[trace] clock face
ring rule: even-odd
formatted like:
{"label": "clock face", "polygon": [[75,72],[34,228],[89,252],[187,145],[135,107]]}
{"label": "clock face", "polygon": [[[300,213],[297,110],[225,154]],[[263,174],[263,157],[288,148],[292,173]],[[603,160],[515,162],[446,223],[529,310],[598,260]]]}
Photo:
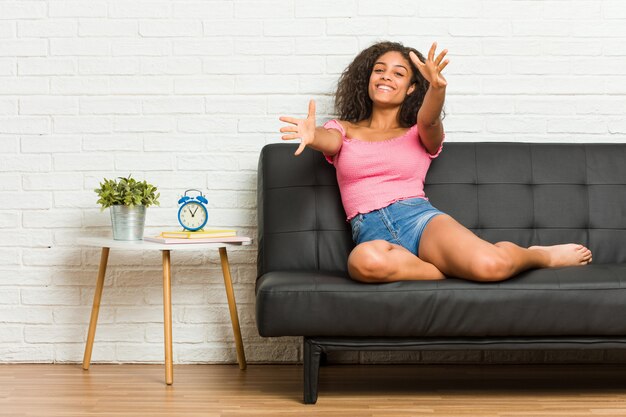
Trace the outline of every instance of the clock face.
{"label": "clock face", "polygon": [[192,230],[201,228],[205,223],[207,219],[207,213],[205,208],[199,203],[194,202],[190,202],[181,207],[179,214],[179,218],[182,225],[186,228]]}

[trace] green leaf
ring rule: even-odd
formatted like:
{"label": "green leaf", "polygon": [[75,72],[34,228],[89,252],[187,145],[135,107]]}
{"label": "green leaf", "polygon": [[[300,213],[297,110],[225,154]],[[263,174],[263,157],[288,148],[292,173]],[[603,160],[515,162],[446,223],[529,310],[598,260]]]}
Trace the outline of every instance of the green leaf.
{"label": "green leaf", "polygon": [[127,177],[119,177],[115,180],[106,178],[100,183],[100,187],[94,190],[98,196],[97,204],[101,204],[101,211],[113,205],[124,205],[128,206],[143,205],[147,207],[151,205],[160,205],[158,201],[160,194],[155,194],[158,188],[153,185],[148,184],[146,180],[140,182],[136,180],[130,175]]}

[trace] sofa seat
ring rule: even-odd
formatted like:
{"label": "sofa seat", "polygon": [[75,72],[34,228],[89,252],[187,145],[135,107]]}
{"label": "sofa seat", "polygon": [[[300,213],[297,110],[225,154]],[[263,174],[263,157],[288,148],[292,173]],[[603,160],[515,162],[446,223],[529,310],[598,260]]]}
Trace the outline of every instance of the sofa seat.
{"label": "sofa seat", "polygon": [[440,281],[419,281],[364,285],[339,274],[297,271],[275,271],[264,274],[257,282],[257,325],[261,336],[388,337],[467,337],[600,336],[623,336],[626,332],[626,264],[592,264],[584,267],[553,268],[527,271],[504,283],[479,283],[451,278]]}

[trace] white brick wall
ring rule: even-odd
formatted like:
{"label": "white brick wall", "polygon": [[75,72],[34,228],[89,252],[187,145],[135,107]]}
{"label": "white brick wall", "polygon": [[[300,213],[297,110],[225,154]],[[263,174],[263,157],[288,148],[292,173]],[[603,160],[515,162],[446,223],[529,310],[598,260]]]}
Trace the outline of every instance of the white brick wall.
{"label": "white brick wall", "polygon": [[[445,124],[448,141],[625,142],[626,134],[626,1],[502,0],[440,1],[306,0],[96,0],[0,0],[0,362],[81,361],[100,252],[74,244],[79,235],[110,235],[109,212],[100,212],[93,189],[101,178],[132,174],[160,186],[162,206],[148,210],[148,231],[176,226],[177,196],[186,188],[204,189],[210,201],[210,226],[231,227],[256,237],[256,162],[262,145],[278,141],[279,114],[304,115],[309,97],[317,99],[321,122],[331,116],[333,87],[339,74],[356,53],[377,39],[398,40],[426,52],[432,40],[449,49],[447,117]],[[150,252],[138,257],[113,250],[110,258],[93,358],[95,362],[163,361],[160,257]],[[179,363],[236,361],[218,254],[173,254],[175,360]],[[246,351],[249,361],[297,361],[302,354],[298,338],[261,339],[256,332],[254,318],[255,246],[230,251],[230,257]],[[342,355],[348,361],[410,360],[437,361],[451,358],[431,353],[420,355]],[[454,360],[481,361],[480,356],[455,355]],[[483,360],[511,360],[510,356],[484,355]]]}

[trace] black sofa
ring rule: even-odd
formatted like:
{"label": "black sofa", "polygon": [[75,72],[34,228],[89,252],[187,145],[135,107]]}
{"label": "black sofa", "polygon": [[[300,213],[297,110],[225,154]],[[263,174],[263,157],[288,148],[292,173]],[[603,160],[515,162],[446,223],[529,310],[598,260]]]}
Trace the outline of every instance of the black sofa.
{"label": "black sofa", "polygon": [[297,144],[271,144],[262,148],[258,172],[258,277],[256,285],[256,320],[261,337],[304,336],[304,403],[316,403],[320,357],[332,350],[620,349],[626,348],[626,144],[446,143],[440,157],[434,160],[426,180],[426,194],[435,207],[447,212],[479,236],[491,242],[508,240],[524,246],[579,242],[593,250],[593,263],[589,266],[530,270],[501,283],[476,283],[450,277],[446,280],[365,284],[351,280],[347,273],[347,257],[354,246],[338,190],[334,169],[319,152],[307,148],[298,158],[293,155]]}

